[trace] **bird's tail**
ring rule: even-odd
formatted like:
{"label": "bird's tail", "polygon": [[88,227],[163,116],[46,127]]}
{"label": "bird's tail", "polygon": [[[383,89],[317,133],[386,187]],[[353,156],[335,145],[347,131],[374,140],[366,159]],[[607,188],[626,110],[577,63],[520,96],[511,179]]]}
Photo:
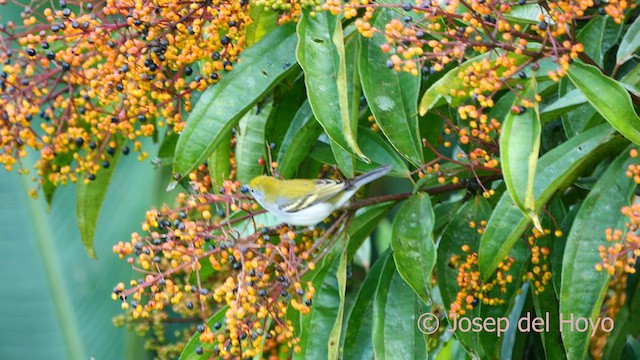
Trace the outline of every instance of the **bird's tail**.
{"label": "bird's tail", "polygon": [[392,169],[391,163],[387,165],[383,166],[358,176],[350,180],[347,188],[354,188],[352,187],[358,188],[364,185],[384,176]]}

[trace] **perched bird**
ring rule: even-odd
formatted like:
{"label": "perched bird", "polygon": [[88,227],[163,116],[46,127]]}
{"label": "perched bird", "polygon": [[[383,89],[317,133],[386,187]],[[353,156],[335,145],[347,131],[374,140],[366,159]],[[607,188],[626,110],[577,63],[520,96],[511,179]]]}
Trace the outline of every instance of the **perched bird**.
{"label": "perched bird", "polygon": [[267,210],[287,224],[301,226],[309,226],[318,224],[346,203],[355,193],[361,187],[387,174],[391,169],[391,165],[386,165],[351,179],[342,181],[327,179],[303,179],[281,180],[268,176],[258,176],[251,180],[247,187],[254,199]]}

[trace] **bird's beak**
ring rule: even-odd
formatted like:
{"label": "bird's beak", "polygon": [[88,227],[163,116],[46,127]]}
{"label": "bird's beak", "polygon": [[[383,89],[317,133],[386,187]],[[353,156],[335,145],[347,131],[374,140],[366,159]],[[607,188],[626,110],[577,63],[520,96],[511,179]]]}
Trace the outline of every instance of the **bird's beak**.
{"label": "bird's beak", "polygon": [[250,190],[248,186],[244,185],[246,186],[242,186],[240,190],[241,192],[241,193],[245,194],[249,192],[249,190]]}

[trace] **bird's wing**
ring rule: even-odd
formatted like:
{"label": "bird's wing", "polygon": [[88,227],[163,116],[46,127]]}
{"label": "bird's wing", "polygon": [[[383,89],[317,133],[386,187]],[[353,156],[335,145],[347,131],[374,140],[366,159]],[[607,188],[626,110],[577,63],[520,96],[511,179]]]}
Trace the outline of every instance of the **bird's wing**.
{"label": "bird's wing", "polygon": [[318,203],[324,202],[334,197],[346,188],[344,183],[336,180],[326,179],[315,179],[316,191],[292,201],[284,201],[277,204],[280,211],[293,213],[305,209]]}

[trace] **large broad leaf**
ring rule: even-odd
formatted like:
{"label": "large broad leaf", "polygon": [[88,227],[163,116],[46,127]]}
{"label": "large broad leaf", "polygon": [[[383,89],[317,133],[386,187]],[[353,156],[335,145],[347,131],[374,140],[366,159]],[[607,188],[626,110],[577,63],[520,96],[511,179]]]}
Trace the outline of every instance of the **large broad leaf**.
{"label": "large broad leaf", "polygon": [[[568,185],[578,177],[586,167],[595,163],[612,151],[619,150],[624,141],[614,136],[614,131],[610,126],[603,124],[571,139],[547,153],[539,159],[536,171],[537,175],[534,185],[535,206],[542,207],[552,196],[557,191]],[[481,239],[479,254],[479,269],[483,279],[488,279],[494,272],[499,262],[501,262],[526,229],[530,223],[513,201],[508,193],[505,193],[498,202]]]}
{"label": "large broad leaf", "polygon": [[278,18],[278,14],[277,12],[263,6],[250,6],[249,15],[252,21],[249,25],[246,26],[245,41],[247,46],[251,46],[258,42],[264,36],[277,27]]}
{"label": "large broad leaf", "polygon": [[299,40],[297,50],[297,58],[305,74],[305,81],[310,104],[316,118],[322,126],[329,138],[346,151],[366,160],[356,141],[357,137],[357,120],[350,116],[349,97],[347,85],[347,68],[342,25],[339,17],[326,12],[318,12],[312,17],[309,10],[304,10],[297,29]]}
{"label": "large broad leaf", "polygon": [[621,26],[615,23],[615,22],[610,16],[596,16],[586,25],[581,29],[577,36],[577,41],[584,45],[584,53],[594,60],[598,65],[602,66],[605,54],[610,48],[616,44],[622,30]]}
{"label": "large broad leaf", "polygon": [[393,224],[391,246],[398,273],[424,302],[428,304],[432,302],[430,293],[431,283],[431,274],[436,262],[436,251],[433,238],[433,232],[435,217],[429,195],[425,193],[418,193],[405,201],[396,215]]}
{"label": "large broad leaf", "polygon": [[[533,107],[518,113],[510,112],[504,120],[500,137],[500,143],[501,165],[505,182],[512,199],[521,210],[525,216],[533,222],[538,230],[542,231],[536,208],[533,190],[535,173],[540,147],[541,126],[537,100],[534,99],[537,94],[537,84],[533,76],[522,93],[523,98],[533,103]],[[514,102],[514,106],[520,106],[523,100],[521,97]]]}
{"label": "large broad leaf", "polygon": [[633,57],[636,52],[640,47],[640,18],[636,18],[632,24],[627,30],[624,36],[618,49],[617,54],[616,65],[621,65]]}
{"label": "large broad leaf", "polygon": [[545,124],[546,123],[564,114],[565,113],[575,109],[582,105],[586,104],[587,101],[583,94],[577,89],[573,89],[565,94],[557,100],[550,104],[540,111],[540,115],[541,123]]}
{"label": "large broad leaf", "polygon": [[[314,298],[311,313],[303,317],[299,344],[302,351],[293,354],[293,359],[320,359],[335,358],[339,349],[339,340],[340,334],[336,327],[340,328],[342,324],[342,316],[344,309],[344,287],[346,283],[346,248],[340,255],[325,259],[325,266],[312,280],[317,292]],[[337,250],[331,252],[337,255]]]}
{"label": "large broad leaf", "polygon": [[[390,175],[394,176],[409,178],[410,173],[405,162],[389,144],[384,140],[380,134],[375,132],[368,128],[360,127],[358,141],[364,151],[372,162],[368,163],[360,160],[355,161],[355,170],[359,172],[365,172],[370,171],[382,165],[392,164]],[[325,164],[335,165],[338,163],[329,145],[324,143],[318,142],[314,147],[310,155],[313,158]]]}
{"label": "large broad leaf", "polygon": [[380,278],[374,299],[373,308],[373,327],[372,334],[374,355],[374,359],[427,359],[427,348],[424,336],[416,325],[421,311],[418,299],[412,290],[397,272],[393,260],[389,259],[386,263]]}
{"label": "large broad leaf", "polygon": [[[635,163],[626,150],[611,164],[584,201],[575,219],[565,247],[563,262],[560,298],[560,312],[565,320],[570,317],[590,319],[596,321],[610,278],[606,271],[595,271],[595,265],[602,261],[598,247],[611,245],[606,239],[605,234],[607,228],[625,229],[625,217],[620,211],[621,207],[628,205],[636,185],[632,178],[624,176],[628,166]],[[591,332],[572,331],[571,326],[565,322],[562,326],[562,336],[569,358],[584,358],[587,353]]]}
{"label": "large broad leaf", "polygon": [[351,260],[363,243],[365,241],[378,225],[381,220],[387,213],[394,202],[386,202],[365,207],[357,210],[354,217],[349,226],[349,242],[347,250],[348,256],[348,260]]}
{"label": "large broad leaf", "polygon": [[316,140],[322,132],[321,126],[313,117],[312,111],[308,101],[305,101],[296,113],[292,122],[286,133],[278,152],[277,159],[279,166],[278,170],[284,178],[292,178],[295,174],[298,166],[308,154]]}
{"label": "large broad leaf", "polygon": [[208,159],[208,168],[212,184],[218,187],[222,185],[223,181],[229,178],[231,167],[230,161],[231,145],[231,131],[228,131],[226,135],[223,136],[221,142],[215,149]]}
{"label": "large broad leaf", "polygon": [[239,62],[230,73],[224,75],[219,82],[206,90],[194,107],[181,134],[176,147],[173,166],[174,178],[179,179],[184,177],[203,162],[226,137],[228,133],[237,123],[241,117],[284,77],[298,69],[295,65],[295,48],[297,40],[293,25],[283,25],[264,36],[259,42],[242,53]]}
{"label": "large broad leaf", "polygon": [[348,320],[345,332],[346,333],[343,348],[344,354],[343,359],[365,360],[369,360],[373,358],[373,344],[372,340],[373,324],[373,302],[382,271],[388,261],[392,261],[389,250],[377,260],[364,280],[360,288]]}
{"label": "large broad leaf", "polygon": [[266,103],[262,103],[245,114],[239,121],[239,132],[236,136],[236,145],[235,149],[237,173],[237,179],[243,184],[247,184],[253,177],[263,174],[263,166],[259,164],[259,159],[266,159],[265,128],[266,122],[273,108],[273,100],[269,99]]}
{"label": "large broad leaf", "polygon": [[[87,359],[92,357],[107,359],[145,359],[144,339],[122,329],[113,327],[112,317],[123,313],[118,302],[114,302],[109,295],[116,283],[139,277],[127,264],[112,253],[111,247],[119,240],[127,241],[133,231],[139,230],[145,211],[152,206],[163,202],[157,196],[164,193],[159,174],[149,163],[141,163],[133,157],[120,158],[118,168],[111,180],[110,190],[102,204],[102,212],[95,231],[95,249],[101,261],[89,260],[81,241],[74,214],[76,203],[76,190],[71,186],[59,188],[49,213],[44,200],[34,200],[28,196],[28,191],[33,185],[28,177],[4,172],[0,174],[0,202],[4,205],[0,210],[0,226],[3,230],[0,242],[6,255],[0,275],[0,282],[4,285],[0,298],[0,357],[8,359]],[[123,202],[123,198],[136,200]]]}
{"label": "large broad leaf", "polygon": [[575,85],[585,96],[591,105],[615,128],[623,135],[636,144],[640,144],[640,119],[634,109],[630,96],[625,88],[619,83],[613,79],[602,74],[598,69],[593,66],[575,62],[570,67],[568,71],[568,76]]}
{"label": "large broad leaf", "polygon": [[100,171],[96,176],[95,180],[86,183],[82,180],[77,183],[76,188],[77,201],[76,206],[76,216],[82,242],[90,258],[96,258],[94,247],[94,240],[95,230],[103,201],[104,201],[113,174],[121,154],[122,142],[121,142],[115,153],[109,160],[109,167]]}
{"label": "large broad leaf", "polygon": [[[389,69],[386,65],[389,55],[381,50],[381,45],[388,42],[382,33],[376,33],[372,38],[361,37],[360,60],[360,71],[363,91],[376,122],[391,144],[397,149],[399,153],[415,165],[422,165],[422,146],[418,127],[417,108],[418,95],[420,87],[420,77],[412,75],[406,72],[399,72]],[[370,23],[377,28],[381,28],[393,18],[394,12],[390,9],[380,8]]]}

